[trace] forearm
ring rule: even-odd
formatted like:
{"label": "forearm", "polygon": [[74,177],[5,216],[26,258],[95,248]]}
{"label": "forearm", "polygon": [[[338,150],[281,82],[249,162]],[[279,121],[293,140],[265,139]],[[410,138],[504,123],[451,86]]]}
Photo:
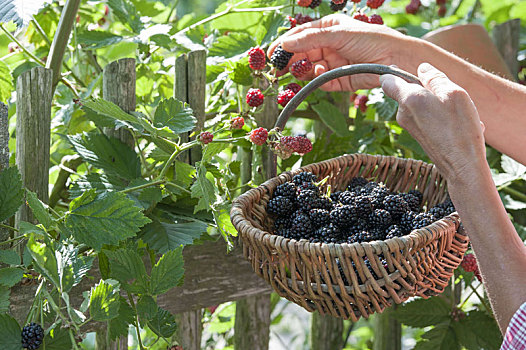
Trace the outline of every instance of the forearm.
{"label": "forearm", "polygon": [[495,148],[526,165],[526,112],[526,87],[501,78],[465,61],[433,44],[417,39],[408,39],[408,44],[405,51],[399,55],[400,59],[398,65],[404,69],[414,73],[419,64],[426,62],[445,72],[450,79],[467,91],[477,107],[481,121],[485,123],[486,129],[485,134],[486,142]]}
{"label": "forearm", "polygon": [[505,332],[508,324],[513,315],[520,305],[526,301],[526,248],[511,223],[492,180],[488,165],[484,160],[483,164],[470,174],[465,174],[463,178],[448,182],[449,192],[465,228],[478,261],[479,268],[483,277],[484,284],[501,330]]}

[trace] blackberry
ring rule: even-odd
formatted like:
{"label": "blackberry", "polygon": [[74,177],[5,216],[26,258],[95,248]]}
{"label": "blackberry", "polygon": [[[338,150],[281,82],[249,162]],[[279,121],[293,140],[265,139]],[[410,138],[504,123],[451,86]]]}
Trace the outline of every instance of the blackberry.
{"label": "blackberry", "polygon": [[421,201],[416,195],[409,193],[404,193],[400,195],[406,202],[408,205],[410,210],[414,212],[419,212],[420,210],[420,205]]}
{"label": "blackberry", "polygon": [[324,209],[313,209],[309,211],[310,220],[314,228],[318,228],[325,225],[329,224],[330,220],[330,216],[329,211],[328,211]]}
{"label": "blackberry", "polygon": [[392,225],[388,227],[385,232],[386,234],[385,238],[388,239],[390,239],[396,237],[400,237],[404,235],[405,234],[403,229],[398,225]]}
{"label": "blackberry", "polygon": [[274,196],[283,196],[293,200],[296,198],[296,191],[297,189],[295,185],[291,182],[287,182],[277,186],[277,187],[274,193]]}
{"label": "blackberry", "polygon": [[383,209],[383,202],[385,198],[391,194],[391,192],[384,186],[378,186],[380,187],[373,188],[369,196],[371,198],[371,202],[373,206],[373,208],[378,209]]}
{"label": "blackberry", "polygon": [[22,339],[22,347],[30,350],[34,350],[39,348],[42,343],[44,336],[44,331],[42,327],[38,324],[34,323],[30,323],[28,326],[23,327],[21,335]]}
{"label": "blackberry", "polygon": [[285,107],[295,95],[293,91],[291,90],[283,90],[279,92],[277,98],[277,103],[283,107]]}
{"label": "blackberry", "polygon": [[357,232],[355,236],[354,235],[356,242],[366,242],[370,241],[370,238],[371,236],[367,230],[362,230],[358,232]]}
{"label": "blackberry", "polygon": [[382,203],[385,210],[386,210],[390,213],[393,218],[397,218],[401,216],[404,212],[409,211],[409,206],[407,203],[401,196],[397,195],[389,195],[384,198],[383,203]]}
{"label": "blackberry", "polygon": [[309,181],[310,182],[304,182],[297,186],[297,193],[298,195],[304,191],[308,190],[312,191],[317,195],[319,195],[320,194],[319,189],[313,182]]}
{"label": "blackberry", "polygon": [[246,96],[246,103],[251,107],[257,107],[264,103],[264,96],[261,91],[260,89],[252,88],[250,88],[247,93]]}
{"label": "blackberry", "polygon": [[251,49],[250,49],[248,53],[249,57],[249,67],[255,70],[262,70],[265,68],[266,62],[266,56],[264,51],[259,47],[255,47]]}
{"label": "blackberry", "polygon": [[292,220],[291,227],[293,238],[299,239],[303,238],[307,238],[311,235],[312,231],[312,224],[308,215],[298,210],[294,215]]}
{"label": "blackberry", "polygon": [[370,213],[368,219],[369,219],[369,223],[375,228],[382,229],[388,226],[392,223],[392,219],[391,215],[387,210],[381,209],[375,209],[374,212]]}
{"label": "blackberry", "polygon": [[399,225],[404,232],[410,233],[413,229],[413,223],[415,218],[417,214],[411,211],[409,211],[401,215],[399,221]]}
{"label": "blackberry", "polygon": [[249,140],[253,143],[258,146],[260,146],[266,143],[268,136],[268,132],[269,131],[264,128],[260,127],[259,128],[252,130],[249,134]]}
{"label": "blackberry", "polygon": [[316,207],[318,198],[316,193],[314,191],[310,190],[305,190],[300,192],[297,198],[297,203],[299,208],[306,212]]}
{"label": "blackberry", "polygon": [[332,1],[330,3],[330,8],[331,10],[336,12],[337,11],[343,10],[346,6],[347,4],[347,0],[344,0],[342,3],[338,4]]}
{"label": "blackberry", "polygon": [[351,205],[355,203],[354,202],[356,196],[353,192],[347,191],[343,191],[339,197],[339,201],[343,204],[347,205]]}
{"label": "blackberry", "polygon": [[377,14],[374,14],[369,17],[369,23],[373,24],[377,24],[380,25],[384,24],[383,20],[381,16]]}
{"label": "blackberry", "polygon": [[372,194],[373,190],[381,186],[377,183],[373,181],[372,181],[362,186],[357,188],[358,190],[359,188],[359,193],[360,195],[369,196]]}
{"label": "blackberry", "polygon": [[318,198],[316,207],[320,209],[324,209],[328,211],[331,211],[333,208],[333,203],[331,199],[327,197],[321,197],[319,198]]}
{"label": "blackberry", "polygon": [[294,54],[286,51],[283,49],[281,45],[279,45],[274,51],[271,57],[271,64],[276,67],[277,70],[283,70],[288,64],[290,60],[293,56]]}
{"label": "blackberry", "polygon": [[367,236],[368,241],[383,240],[385,239],[385,230],[382,228],[377,227],[369,230],[369,234]]}
{"label": "blackberry", "polygon": [[312,9],[313,9],[319,6],[322,2],[322,0],[312,0],[311,4],[308,6]]}
{"label": "blackberry", "polygon": [[292,238],[291,233],[291,228],[287,227],[279,227],[274,230],[274,234],[277,235],[281,236],[285,238]]}
{"label": "blackberry", "polygon": [[290,198],[282,196],[277,196],[270,200],[267,207],[267,212],[271,214],[274,214],[278,216],[284,216],[290,214],[293,209],[293,204]]}
{"label": "blackberry", "polygon": [[413,229],[419,229],[427,226],[434,222],[433,218],[428,214],[426,213],[421,213],[417,215],[416,215],[413,220]]}
{"label": "blackberry", "polygon": [[365,196],[358,196],[356,197],[355,198],[355,207],[357,208],[357,212],[358,216],[363,217],[367,217],[372,211],[373,210],[371,201],[369,197]]}
{"label": "blackberry", "polygon": [[330,219],[332,223],[340,227],[348,226],[357,219],[357,211],[355,207],[348,205],[344,205],[333,209],[330,213]]}
{"label": "blackberry", "polygon": [[341,191],[335,191],[337,192],[332,192],[330,195],[331,200],[334,202],[339,202],[339,197],[344,193]]}
{"label": "blackberry", "polygon": [[428,214],[432,216],[434,220],[439,220],[446,216],[446,210],[443,208],[439,206],[435,206],[428,211]]}
{"label": "blackberry", "polygon": [[360,188],[368,184],[369,182],[368,180],[363,177],[354,177],[351,181],[348,186],[348,190],[352,191]]}
{"label": "blackberry", "polygon": [[315,235],[321,242],[328,243],[338,243],[341,239],[341,231],[336,225],[330,224],[328,226],[324,226],[315,231]]}
{"label": "blackberry", "polygon": [[313,174],[310,172],[303,172],[294,176],[292,182],[298,186],[304,183],[305,182],[313,182],[317,181],[317,177]]}
{"label": "blackberry", "polygon": [[203,143],[203,144],[207,144],[211,142],[212,142],[213,138],[213,134],[209,132],[202,132],[199,136],[199,141]]}

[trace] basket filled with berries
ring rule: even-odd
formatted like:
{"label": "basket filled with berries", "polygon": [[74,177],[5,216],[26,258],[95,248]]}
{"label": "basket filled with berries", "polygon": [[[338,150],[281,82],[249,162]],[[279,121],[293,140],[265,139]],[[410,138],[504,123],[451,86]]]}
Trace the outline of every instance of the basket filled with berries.
{"label": "basket filled with berries", "polygon": [[[298,304],[308,310],[356,321],[414,296],[429,297],[443,292],[455,270],[460,264],[470,241],[460,228],[460,220],[448,195],[446,183],[434,165],[417,160],[388,156],[361,154],[350,154],[313,164],[275,176],[258,187],[247,191],[235,200],[231,212],[231,220],[238,232],[245,256],[257,274],[266,280],[279,295]],[[300,145],[297,139],[280,135],[290,115],[310,93],[330,80],[353,74],[393,74],[418,84],[418,78],[396,68],[372,64],[357,64],[343,67],[324,73],[299,90],[287,102],[271,134],[279,137],[278,142],[268,142],[275,153],[283,153],[283,149],[303,149],[298,153],[306,153],[311,145]],[[304,62],[294,68],[299,71],[303,70]],[[280,64],[286,66],[288,61],[286,56]]]}

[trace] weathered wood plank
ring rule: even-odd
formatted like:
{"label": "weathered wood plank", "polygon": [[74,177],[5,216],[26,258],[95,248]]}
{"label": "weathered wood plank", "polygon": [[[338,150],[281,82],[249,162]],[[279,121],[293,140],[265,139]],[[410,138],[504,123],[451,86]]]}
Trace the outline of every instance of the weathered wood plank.
{"label": "weathered wood plank", "polygon": [[321,315],[317,312],[313,312],[311,320],[311,350],[324,350],[328,349],[335,350],[340,350],[344,347],[342,334],[343,330],[343,319],[334,317],[329,315]]}
{"label": "weathered wood plank", "polygon": [[176,321],[178,326],[177,337],[178,343],[186,350],[201,350],[202,326],[202,310],[200,309],[198,310],[180,313],[176,315]]}
{"label": "weathered wood plank", "polygon": [[[17,85],[16,161],[25,187],[36,193],[40,200],[47,203],[48,197],[50,140],[51,105],[52,97],[52,82],[53,74],[51,70],[40,67],[36,67],[18,76]],[[24,204],[16,214],[16,226],[21,221],[32,221],[33,217],[30,208]]]}
{"label": "weathered wood plank", "polygon": [[[136,62],[134,58],[125,58],[110,63],[104,68],[103,75],[103,95],[104,99],[114,103],[126,112],[134,111],[136,106],[136,70],[135,66]],[[130,132],[125,128],[116,129],[103,128],[106,135],[115,137],[134,148],[134,141]]]}
{"label": "weathered wood plank", "polygon": [[269,346],[269,340],[270,334],[269,330],[270,324],[270,294],[265,294],[248,297],[237,302],[236,307],[234,334],[234,349],[239,350],[251,349],[252,350],[266,350]]}
{"label": "weathered wood plank", "polygon": [[[182,54],[177,57],[175,64],[174,96],[177,100],[184,102],[188,102],[188,88],[187,84],[188,74],[188,63],[186,54]],[[179,160],[185,163],[190,163],[190,151],[185,151],[179,155]],[[182,134],[180,135],[182,143],[188,142],[189,138],[188,134]]]}
{"label": "weathered wood plank", "polygon": [[493,28],[492,34],[494,42],[498,50],[501,54],[506,64],[510,70],[514,80],[518,80],[519,63],[517,57],[519,48],[520,26],[520,19],[513,19],[498,25]]}
{"label": "weathered wood plank", "polygon": [[[187,85],[187,90],[188,102],[193,111],[197,121],[195,130],[198,134],[204,127],[205,117],[205,104],[206,82],[206,50],[197,50],[189,52],[187,62],[188,66]],[[195,162],[201,160],[201,155],[202,151],[200,147],[195,147],[191,149],[190,156],[190,160],[191,164],[195,164]]]}
{"label": "weathered wood plank", "polygon": [[[9,155],[10,157],[9,148],[9,131],[8,110],[6,105],[0,102],[0,171],[4,170],[9,167]],[[8,239],[10,234],[8,229],[4,228],[0,228],[0,242]],[[7,247],[3,247],[4,249]]]}
{"label": "weathered wood plank", "polygon": [[373,344],[373,350],[383,350],[387,349],[394,350],[402,350],[401,341],[401,323],[396,320],[393,316],[393,312],[397,309],[395,304],[394,306],[387,309],[382,314],[376,314],[375,317],[374,332],[375,336]]}

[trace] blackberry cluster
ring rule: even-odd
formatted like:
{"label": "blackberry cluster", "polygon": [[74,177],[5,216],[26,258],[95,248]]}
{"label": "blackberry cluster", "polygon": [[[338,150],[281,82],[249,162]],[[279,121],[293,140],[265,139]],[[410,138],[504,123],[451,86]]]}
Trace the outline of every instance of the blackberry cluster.
{"label": "blackberry cluster", "polygon": [[345,243],[366,242],[389,239],[406,235],[416,229],[422,228],[456,211],[450,199],[431,208],[426,212],[422,210],[423,194],[417,190],[412,190],[406,193],[398,193],[390,191],[384,184],[368,180],[362,177],[356,177],[352,179],[344,191],[336,191],[327,195],[324,190],[319,187],[317,177],[309,172],[303,172],[294,176],[292,180],[278,186],[275,191],[267,206],[267,211],[274,220],[273,232],[286,238],[305,239],[315,243]]}
{"label": "blackberry cluster", "polygon": [[277,68],[275,69],[282,70],[288,65],[288,64],[290,60],[294,54],[286,51],[279,45],[274,51],[271,57],[271,64]]}
{"label": "blackberry cluster", "polygon": [[22,347],[26,349],[33,350],[38,349],[42,343],[44,336],[44,331],[42,327],[38,324],[34,323],[31,323],[23,328],[21,333],[22,339]]}

